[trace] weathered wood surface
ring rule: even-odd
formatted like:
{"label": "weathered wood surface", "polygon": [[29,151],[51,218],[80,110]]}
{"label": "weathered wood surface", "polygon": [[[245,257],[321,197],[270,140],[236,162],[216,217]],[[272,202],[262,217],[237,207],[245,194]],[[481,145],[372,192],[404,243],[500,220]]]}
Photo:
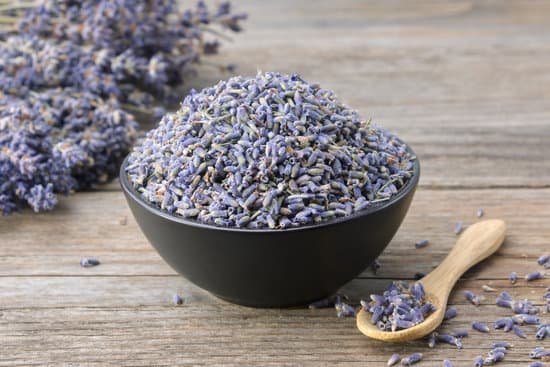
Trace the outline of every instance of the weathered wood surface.
{"label": "weathered wood surface", "polygon": [[[357,302],[361,296],[382,289],[393,279],[410,279],[415,272],[427,272],[445,256],[457,237],[452,232],[454,221],[474,222],[477,207],[485,207],[487,218],[504,218],[510,233],[501,251],[466,274],[449,301],[458,308],[460,316],[444,325],[443,330],[467,329],[471,320],[490,322],[509,313],[493,305],[496,293],[483,293],[486,299],[479,308],[466,303],[461,294],[466,288],[480,293],[484,283],[541,304],[541,296],[550,279],[511,286],[506,279],[512,269],[522,274],[541,268],[534,262],[541,253],[550,251],[550,42],[550,2],[474,1],[407,2],[395,1],[284,1],[270,2],[239,1],[237,5],[251,14],[246,32],[224,47],[215,62],[238,62],[241,74],[252,75],[259,69],[301,73],[305,77],[335,90],[346,102],[398,134],[414,147],[422,162],[422,182],[405,222],[382,256],[382,269],[374,276],[369,269],[341,290]],[[533,328],[527,327],[528,340],[492,330],[489,336],[472,332],[462,352],[445,345],[430,351],[422,341],[395,346],[368,340],[356,330],[353,319],[337,320],[333,310],[259,310],[236,306],[217,299],[177,275],[152,251],[130,214],[116,181],[91,192],[81,193],[64,200],[53,213],[37,215],[27,212],[0,219],[0,366],[59,365],[112,366],[240,365],[261,366],[383,366],[391,353],[425,353],[425,366],[439,366],[445,357],[459,366],[470,366],[474,356],[487,353],[490,339],[505,339],[516,344],[502,366],[528,365],[528,350],[535,345]],[[201,65],[202,77],[189,79],[188,87],[200,88],[226,76]],[[77,265],[82,256],[97,256],[103,264],[89,270]],[[175,291],[186,297],[186,304],[175,308],[170,300]],[[426,249],[414,250],[414,241],[427,238],[431,243]]]}

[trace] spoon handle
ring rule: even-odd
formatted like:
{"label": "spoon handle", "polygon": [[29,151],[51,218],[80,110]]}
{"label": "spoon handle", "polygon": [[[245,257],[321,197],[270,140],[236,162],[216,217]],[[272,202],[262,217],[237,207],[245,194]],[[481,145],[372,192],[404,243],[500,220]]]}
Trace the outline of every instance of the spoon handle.
{"label": "spoon handle", "polygon": [[439,266],[422,279],[424,287],[431,290],[437,296],[443,298],[445,304],[449,293],[458,279],[470,268],[492,254],[500,247],[504,240],[506,231],[506,226],[503,220],[485,220],[469,226],[461,235],[451,251]]}

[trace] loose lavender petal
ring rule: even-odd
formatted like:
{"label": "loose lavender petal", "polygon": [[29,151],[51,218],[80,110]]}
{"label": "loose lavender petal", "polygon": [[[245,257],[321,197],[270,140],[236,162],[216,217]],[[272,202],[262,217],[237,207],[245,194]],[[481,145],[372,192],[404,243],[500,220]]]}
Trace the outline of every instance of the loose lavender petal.
{"label": "loose lavender petal", "polygon": [[402,365],[409,366],[419,362],[420,361],[421,361],[423,356],[422,353],[414,353],[402,359],[401,362]]}
{"label": "loose lavender petal", "polygon": [[513,273],[510,273],[509,279],[512,284],[515,284],[516,283],[518,278],[518,274],[515,272],[511,272]]}
{"label": "loose lavender petal", "polygon": [[94,258],[82,258],[80,261],[80,266],[83,267],[93,267],[99,265],[100,265],[100,261]]}
{"label": "loose lavender petal", "polygon": [[534,272],[528,273],[525,277],[526,281],[532,281],[544,278],[545,274],[545,273],[540,271],[536,271]]}
{"label": "loose lavender petal", "polygon": [[487,285],[482,285],[482,287],[483,291],[488,292],[495,292],[498,290],[494,288]]}
{"label": "loose lavender petal", "polygon": [[435,347],[437,343],[438,337],[439,334],[437,332],[433,332],[429,335],[428,340],[428,346],[429,348],[433,348]]}
{"label": "loose lavender petal", "polygon": [[479,322],[476,321],[472,323],[472,329],[483,333],[487,333],[489,332],[489,328],[486,324]]}
{"label": "loose lavender petal", "polygon": [[429,244],[429,240],[425,239],[423,240],[418,241],[415,243],[415,247],[418,249],[425,247]]}
{"label": "loose lavender petal", "polygon": [[448,307],[446,311],[444,316],[444,320],[448,320],[452,319],[456,317],[458,313],[457,314],[457,309],[453,307]]}
{"label": "loose lavender petal", "polygon": [[390,367],[396,365],[401,359],[399,354],[393,354],[389,359],[387,363],[387,366]]}

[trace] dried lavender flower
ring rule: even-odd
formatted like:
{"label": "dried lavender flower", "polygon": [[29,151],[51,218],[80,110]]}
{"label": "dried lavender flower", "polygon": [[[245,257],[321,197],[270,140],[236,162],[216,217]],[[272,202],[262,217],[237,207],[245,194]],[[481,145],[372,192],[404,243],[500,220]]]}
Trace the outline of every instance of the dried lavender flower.
{"label": "dried lavender flower", "polygon": [[391,198],[404,186],[412,175],[415,158],[407,151],[407,147],[394,136],[360,118],[357,112],[340,103],[333,92],[308,83],[299,76],[267,72],[253,78],[235,77],[199,92],[192,91],[184,100],[179,111],[166,115],[129,156],[126,169],[130,182],[146,201],[166,212],[209,224],[231,227],[282,229],[318,223],[353,214]]}
{"label": "dried lavender flower", "polygon": [[486,324],[476,321],[475,320],[472,324],[472,329],[473,329],[480,332],[487,333],[489,332],[489,328]]}
{"label": "dried lavender flower", "polygon": [[132,116],[119,109],[118,104],[112,100],[106,101],[92,94],[64,89],[51,89],[38,93],[33,92],[24,99],[4,95],[0,91],[0,212],[7,214],[27,204],[36,211],[51,210],[57,203],[56,194],[68,194],[76,190],[85,189],[106,181],[117,174],[119,164],[137,137],[136,124]]}
{"label": "dried lavender flower", "polygon": [[546,254],[542,255],[538,258],[537,263],[542,266],[543,266],[550,261],[550,254]]}
{"label": "dried lavender flower", "polygon": [[526,338],[526,336],[524,332],[519,326],[515,325],[513,325],[512,329],[517,336],[521,338]]}
{"label": "dried lavender flower", "polygon": [[474,360],[474,367],[483,367],[484,365],[484,360],[482,356],[477,356]]}
{"label": "dried lavender flower", "polygon": [[356,309],[352,306],[351,306],[346,303],[340,301],[340,302],[335,303],[334,307],[335,307],[337,313],[337,317],[339,318],[348,317],[355,317],[356,315]]}
{"label": "dried lavender flower", "polygon": [[516,283],[518,278],[518,274],[515,272],[511,272],[509,276],[509,279],[512,284],[515,284]]}
{"label": "dried lavender flower", "polygon": [[478,218],[480,218],[484,216],[484,209],[480,207],[480,209],[479,207],[476,214]]}
{"label": "dried lavender flower", "polygon": [[525,277],[526,281],[532,281],[544,278],[545,274],[544,272],[538,271],[533,271],[535,272],[528,273]]}
{"label": "dried lavender flower", "polygon": [[399,354],[393,354],[389,359],[387,363],[387,366],[390,367],[396,365],[401,359]]}
{"label": "dried lavender flower", "polygon": [[173,297],[173,304],[176,305],[182,305],[184,302],[183,298],[179,295],[178,294],[174,294]]}
{"label": "dried lavender flower", "polygon": [[548,336],[550,335],[550,324],[542,324],[537,327],[536,338],[538,340],[543,340]]}
{"label": "dried lavender flower", "polygon": [[100,261],[94,258],[82,258],[80,261],[80,266],[83,267],[93,267],[99,265],[100,265]]}
{"label": "dried lavender flower", "polygon": [[479,306],[481,302],[481,300],[479,296],[468,290],[467,289],[464,293],[465,298],[471,303],[476,306]]}
{"label": "dried lavender flower", "polygon": [[458,338],[452,335],[444,334],[440,334],[438,335],[437,336],[437,341],[443,343],[453,345],[457,347],[458,349],[462,349],[463,348],[462,341]]}
{"label": "dried lavender flower", "polygon": [[508,349],[512,348],[513,346],[512,344],[506,341],[496,341],[498,342],[493,342],[492,345],[493,349],[496,348],[500,348],[502,347]]}
{"label": "dried lavender flower", "polygon": [[452,307],[448,307],[446,311],[444,316],[444,320],[449,320],[455,318],[457,315],[458,314],[456,308]]}
{"label": "dried lavender flower", "polygon": [[453,335],[457,338],[464,338],[469,336],[469,332],[466,330],[458,330],[454,332],[453,331]]}
{"label": "dried lavender flower", "polygon": [[544,364],[541,362],[537,362],[539,361],[535,362],[534,362],[528,365],[530,366],[527,367],[544,367]]}
{"label": "dried lavender flower", "polygon": [[443,367],[453,367],[453,363],[452,365],[451,361],[447,360],[444,360],[443,363]]}
{"label": "dried lavender flower", "polygon": [[438,340],[438,336],[439,336],[438,332],[433,332],[429,335],[428,340],[428,347],[430,348],[434,348],[436,345]]}
{"label": "dried lavender flower", "polygon": [[426,300],[424,289],[421,283],[417,282],[409,286],[406,282],[392,282],[387,289],[382,295],[370,295],[371,301],[361,301],[362,307],[367,311],[371,313],[371,322],[380,329],[386,331],[395,331],[409,328],[422,322],[429,315],[435,311],[435,306]]}
{"label": "dried lavender flower", "polygon": [[455,222],[454,232],[457,236],[458,235],[463,231],[463,223],[460,221],[456,223]]}
{"label": "dried lavender flower", "polygon": [[401,364],[405,366],[409,366],[419,362],[420,361],[421,361],[423,356],[422,353],[414,353],[406,357],[401,360]]}
{"label": "dried lavender flower", "polygon": [[423,240],[418,241],[415,243],[415,247],[418,249],[425,247],[429,244],[429,240],[425,239]]}

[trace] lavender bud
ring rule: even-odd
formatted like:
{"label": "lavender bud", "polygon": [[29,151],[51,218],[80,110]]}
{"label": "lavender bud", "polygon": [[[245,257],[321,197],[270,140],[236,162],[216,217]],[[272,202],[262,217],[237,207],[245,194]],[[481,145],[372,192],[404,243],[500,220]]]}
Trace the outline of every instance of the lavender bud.
{"label": "lavender bud", "polygon": [[517,325],[513,325],[512,329],[517,336],[521,338],[526,338],[526,336],[522,329],[518,326]]}
{"label": "lavender bud", "polygon": [[538,362],[534,362],[528,365],[530,366],[527,367],[544,367],[544,364],[540,362],[536,361]]}
{"label": "lavender bud", "polygon": [[436,346],[438,338],[438,333],[436,332],[432,332],[429,336],[428,340],[428,344],[429,348],[433,348]]}
{"label": "lavender bud", "polygon": [[399,354],[393,354],[389,359],[387,363],[387,366],[390,367],[396,365],[400,360],[401,359]]}
{"label": "lavender bud", "polygon": [[92,267],[96,266],[100,264],[100,261],[94,258],[82,258],[80,261],[80,266],[83,267]]}
{"label": "lavender bud", "polygon": [[443,367],[453,367],[453,364],[448,360],[444,360],[443,363]]}
{"label": "lavender bud", "polygon": [[550,336],[550,324],[546,324],[548,325],[540,325],[538,326],[536,336],[537,340],[544,340],[549,334]]}
{"label": "lavender bud", "polygon": [[405,366],[409,366],[414,364],[422,360],[422,353],[414,353],[406,357],[401,360],[401,364]]}
{"label": "lavender bud", "polygon": [[459,235],[463,230],[463,223],[461,222],[457,222],[455,225],[454,229],[454,233],[457,235]]}
{"label": "lavender bud", "polygon": [[509,279],[512,284],[515,284],[516,283],[518,278],[518,274],[516,272],[512,272],[511,274],[510,272]]}
{"label": "lavender bud", "polygon": [[532,281],[544,278],[545,274],[544,272],[536,271],[534,272],[528,273],[525,277],[526,280],[528,281]]}
{"label": "lavender bud", "polygon": [[537,263],[542,266],[549,262],[550,260],[550,254],[544,254],[546,255],[542,255],[538,258]]}
{"label": "lavender bud", "polygon": [[472,329],[473,329],[480,332],[487,333],[489,332],[489,328],[486,324],[479,322],[476,321],[472,323]]}
{"label": "lavender bud", "polygon": [[337,312],[337,316],[338,318],[347,317],[354,317],[356,316],[356,312],[355,308],[343,302],[337,302],[339,303],[335,303],[335,308]]}
{"label": "lavender bud", "polygon": [[466,290],[464,293],[465,298],[473,304],[473,305],[478,306],[480,305],[480,297],[474,294],[473,292]]}
{"label": "lavender bud", "polygon": [[184,302],[183,298],[177,294],[174,294],[173,299],[174,306],[175,305],[182,305]]}
{"label": "lavender bud", "polygon": [[452,307],[448,307],[446,311],[444,316],[444,320],[449,320],[454,318],[457,316],[457,312],[456,308]]}
{"label": "lavender bud", "polygon": [[476,214],[478,218],[480,218],[484,216],[484,209],[482,208],[478,208],[477,212]]}
{"label": "lavender bud", "polygon": [[496,341],[498,342],[493,342],[492,345],[493,348],[499,348],[503,347],[504,348],[509,349],[513,347],[513,345],[508,342],[504,341]]}
{"label": "lavender bud", "polygon": [[484,365],[484,361],[482,356],[477,356],[474,360],[474,366],[477,367],[483,367]]}
{"label": "lavender bud", "polygon": [[457,338],[464,338],[469,336],[469,332],[466,330],[458,330],[453,333],[453,335]]}
{"label": "lavender bud", "polygon": [[429,244],[429,241],[426,239],[418,241],[415,243],[415,247],[418,249],[425,247]]}

